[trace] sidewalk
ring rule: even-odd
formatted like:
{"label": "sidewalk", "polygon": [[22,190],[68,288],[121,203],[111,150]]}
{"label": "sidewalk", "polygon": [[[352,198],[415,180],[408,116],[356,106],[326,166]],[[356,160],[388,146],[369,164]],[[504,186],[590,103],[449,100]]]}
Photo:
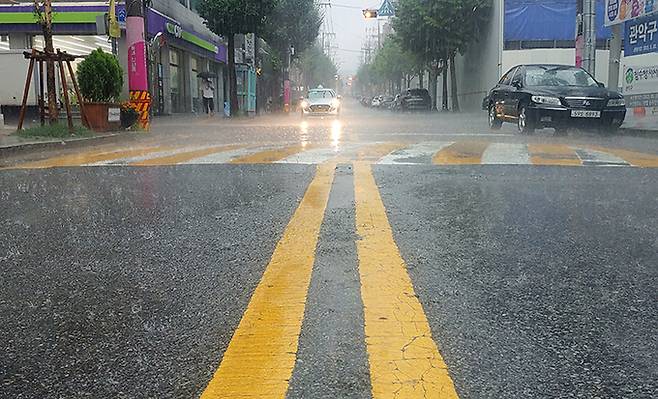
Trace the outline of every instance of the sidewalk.
{"label": "sidewalk", "polygon": [[98,133],[91,137],[53,138],[43,137],[45,138],[24,138],[14,135],[15,127],[7,126],[0,128],[0,156],[5,154],[23,151],[62,146],[83,145],[106,141],[111,139],[130,135],[135,133],[128,131],[121,131]]}

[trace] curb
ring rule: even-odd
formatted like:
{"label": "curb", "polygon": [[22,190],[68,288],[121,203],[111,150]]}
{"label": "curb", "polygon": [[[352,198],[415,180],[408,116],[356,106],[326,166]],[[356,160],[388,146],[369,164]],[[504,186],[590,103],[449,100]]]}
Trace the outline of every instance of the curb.
{"label": "curb", "polygon": [[622,136],[647,137],[652,138],[658,138],[658,131],[656,130],[645,130],[641,129],[623,128],[623,127],[619,129],[619,134]]}
{"label": "curb", "polygon": [[131,132],[119,132],[88,138],[77,138],[64,140],[54,141],[20,143],[12,145],[0,146],[0,157],[11,154],[12,155],[19,154],[23,152],[60,147],[65,148],[74,148],[81,147],[85,145],[103,142],[110,142],[127,136],[136,135],[136,132],[129,131]]}

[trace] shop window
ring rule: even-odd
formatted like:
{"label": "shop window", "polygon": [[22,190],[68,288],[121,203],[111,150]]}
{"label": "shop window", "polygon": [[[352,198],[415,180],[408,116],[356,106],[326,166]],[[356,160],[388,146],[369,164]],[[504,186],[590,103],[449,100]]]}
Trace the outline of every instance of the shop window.
{"label": "shop window", "polygon": [[169,51],[170,71],[170,92],[172,108],[172,112],[182,112],[181,95],[181,72],[179,66],[179,62],[180,56],[178,51],[172,49]]}

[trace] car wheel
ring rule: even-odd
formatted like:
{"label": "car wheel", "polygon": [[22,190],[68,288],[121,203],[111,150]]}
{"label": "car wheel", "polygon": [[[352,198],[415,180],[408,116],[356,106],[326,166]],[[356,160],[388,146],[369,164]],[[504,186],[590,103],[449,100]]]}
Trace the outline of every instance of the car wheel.
{"label": "car wheel", "polygon": [[497,130],[501,129],[502,125],[503,122],[499,119],[498,118],[496,114],[495,108],[492,103],[489,105],[488,116],[488,120],[489,128],[493,130]]}
{"label": "car wheel", "polygon": [[521,106],[519,109],[517,123],[517,127],[520,133],[528,135],[533,134],[535,129],[527,114],[527,110],[526,106]]}

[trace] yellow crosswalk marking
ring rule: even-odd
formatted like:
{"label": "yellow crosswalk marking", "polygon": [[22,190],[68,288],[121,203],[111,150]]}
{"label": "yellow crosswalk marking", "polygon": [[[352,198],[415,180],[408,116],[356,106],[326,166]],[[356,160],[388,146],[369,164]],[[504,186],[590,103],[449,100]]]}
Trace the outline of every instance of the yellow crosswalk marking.
{"label": "yellow crosswalk marking", "polygon": [[532,164],[537,165],[552,165],[575,166],[581,166],[582,162],[576,154],[575,150],[566,145],[558,144],[528,144],[528,150]]}
{"label": "yellow crosswalk marking", "polygon": [[370,166],[364,163],[355,163],[356,228],[360,238],[357,242],[361,288],[364,311],[366,342],[370,369],[373,398],[423,398],[454,399],[458,397],[445,363],[432,336],[424,310],[416,295],[405,265],[394,239]]}
{"label": "yellow crosswalk marking", "polygon": [[293,146],[276,149],[262,151],[257,153],[238,158],[230,162],[232,163],[237,164],[253,164],[272,163],[278,161],[305,150],[311,149],[311,146]]}
{"label": "yellow crosswalk marking", "polygon": [[469,141],[460,141],[462,142],[457,142],[439,151],[433,158],[433,163],[439,165],[464,165],[481,164],[482,156],[490,143],[485,142]]}
{"label": "yellow crosswalk marking", "polygon": [[129,165],[136,166],[151,166],[174,165],[220,152],[228,151],[233,149],[240,148],[240,146],[232,145],[227,146],[221,146],[205,148],[176,154],[167,156],[153,158],[132,163]]}
{"label": "yellow crosswalk marking", "polygon": [[152,153],[171,150],[171,147],[152,147],[150,148],[144,148],[109,151],[100,151],[96,150],[55,157],[39,161],[31,162],[17,165],[15,168],[26,169],[33,169],[58,167],[77,166],[131,157],[144,156]]}
{"label": "yellow crosswalk marking", "polygon": [[315,257],[315,250],[333,179],[335,165],[320,165],[300,204],[278,244],[260,282],[255,291],[238,327],[231,340],[218,369],[200,399],[261,398],[284,398],[293,371],[304,312],[307,293]]}
{"label": "yellow crosswalk marking", "polygon": [[600,147],[596,147],[595,149],[600,151],[609,153],[614,155],[623,159],[633,166],[652,168],[658,167],[658,156],[650,154],[626,150],[612,148]]}

